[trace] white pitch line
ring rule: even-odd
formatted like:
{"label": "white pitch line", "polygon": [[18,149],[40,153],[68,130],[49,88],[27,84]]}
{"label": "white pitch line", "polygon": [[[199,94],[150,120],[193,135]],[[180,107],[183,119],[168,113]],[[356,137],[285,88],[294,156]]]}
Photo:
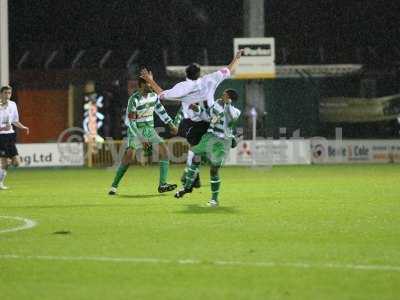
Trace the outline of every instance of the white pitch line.
{"label": "white pitch line", "polygon": [[294,262],[290,263],[278,262],[255,262],[233,261],[222,261],[218,260],[214,261],[206,261],[190,259],[173,260],[173,259],[148,258],[132,257],[112,257],[90,256],[56,256],[40,255],[36,256],[28,255],[29,256],[10,254],[0,254],[0,260],[12,259],[21,260],[38,260],[61,261],[89,261],[100,262],[121,263],[166,264],[191,265],[204,265],[227,266],[259,267],[264,268],[271,268],[282,267],[306,269],[343,269],[359,271],[383,271],[400,272],[400,266],[386,265],[368,265],[348,264],[326,263],[318,264],[314,263]]}
{"label": "white pitch line", "polygon": [[24,224],[16,227],[5,229],[0,230],[0,234],[5,233],[18,231],[30,229],[36,226],[37,224],[37,222],[30,219],[20,217],[4,216],[0,216],[0,218],[6,219],[10,219],[20,221]]}

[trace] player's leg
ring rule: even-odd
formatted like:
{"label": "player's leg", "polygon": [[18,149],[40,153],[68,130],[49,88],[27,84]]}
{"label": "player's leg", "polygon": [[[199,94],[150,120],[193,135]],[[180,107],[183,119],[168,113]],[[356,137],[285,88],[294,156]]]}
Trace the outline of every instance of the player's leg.
{"label": "player's leg", "polygon": [[110,195],[115,195],[120,182],[128,169],[133,157],[134,157],[135,151],[133,148],[127,148],[122,159],[120,164],[117,170],[110,189],[109,194]]}
{"label": "player's leg", "polygon": [[142,146],[137,136],[133,136],[128,130],[128,142],[126,150],[123,156],[120,164],[117,170],[113,181],[109,192],[109,195],[115,195],[120,182],[128,169],[133,157],[134,157],[135,153],[135,149],[136,149]]}
{"label": "player's leg", "polygon": [[217,206],[219,205],[218,198],[221,182],[219,175],[219,171],[220,167],[219,165],[211,165],[210,170],[210,175],[211,191],[212,195],[211,199],[208,204],[213,207]]}
{"label": "player's leg", "polygon": [[185,185],[187,174],[192,163],[192,158],[193,160],[194,155],[193,151],[191,149],[196,145],[199,143],[201,136],[200,138],[196,135],[195,130],[196,132],[196,123],[192,121],[189,119],[184,119],[181,123],[179,130],[180,135],[184,137],[187,141],[189,143],[190,147],[187,154],[187,159],[185,168],[181,177],[181,181],[182,185]]}
{"label": "player's leg", "polygon": [[20,163],[20,158],[18,155],[11,158],[11,165],[14,167],[19,167]]}
{"label": "player's leg", "polygon": [[219,204],[218,198],[221,184],[221,182],[219,174],[219,170],[223,164],[226,157],[230,150],[232,142],[229,138],[228,140],[216,139],[213,145],[210,157],[211,162],[210,173],[211,194],[212,194],[211,200],[207,204],[212,207],[217,207]]}
{"label": "player's leg", "polygon": [[[201,162],[201,156],[195,153],[194,157],[193,158],[191,166],[188,169],[186,173],[186,178],[182,188],[175,194],[176,199],[177,198],[182,198],[186,193],[190,193],[192,192],[194,183],[199,173],[199,169]],[[196,152],[196,146],[194,149]]]}
{"label": "player's leg", "polygon": [[[188,155],[186,165],[184,172],[181,178],[183,185],[185,185],[185,181],[187,176],[187,172],[188,172],[192,164],[192,162],[194,155],[192,148],[199,144],[201,140],[201,139],[207,132],[209,126],[209,122],[205,122],[201,121],[203,122],[194,122],[190,123],[192,124],[187,133],[186,139],[190,145],[190,150],[189,148]],[[199,171],[196,176],[195,180],[193,183],[193,187],[198,188],[202,187],[201,186],[200,177]]]}
{"label": "player's leg", "polygon": [[212,138],[212,134],[208,133],[203,136],[198,144],[191,150],[195,153],[192,163],[187,172],[186,179],[182,189],[179,190],[175,195],[176,198],[180,198],[184,196],[184,194],[192,192],[192,187],[195,180],[199,172],[199,168],[201,161],[201,155],[208,152],[210,146],[210,142]]}
{"label": "player's leg", "polygon": [[181,177],[181,181],[183,185],[185,184],[187,173],[189,170],[190,166],[191,166],[194,155],[194,154],[190,147],[187,154],[187,159],[185,168],[183,173]]}
{"label": "player's leg", "polygon": [[0,189],[4,190],[8,188],[4,184],[5,179],[7,174],[7,171],[10,165],[10,161],[15,166],[19,166],[19,158],[17,149],[15,143],[16,143],[15,134],[6,134],[2,135],[1,134],[0,147],[1,164],[0,169]]}
{"label": "player's leg", "polygon": [[[178,136],[185,138],[188,142],[190,146],[190,144],[187,137],[189,132],[191,131],[191,127],[190,129],[191,124],[189,120],[187,119],[183,119],[179,126],[178,131]],[[190,153],[192,152],[189,147],[188,155],[185,168],[181,177],[181,183],[184,185],[186,177],[186,174],[188,170],[188,165],[191,164],[192,159],[193,157]]]}
{"label": "player's leg", "polygon": [[159,182],[158,192],[162,193],[174,190],[178,186],[175,184],[171,184],[167,183],[168,178],[169,164],[168,149],[164,141],[160,140],[159,142],[158,140],[160,162],[159,160],[160,171]]}
{"label": "player's leg", "polygon": [[163,139],[157,133],[153,127],[148,126],[143,129],[143,136],[147,142],[151,144],[153,148],[158,146],[160,160],[159,161],[160,171],[159,182],[158,193],[162,193],[174,190],[178,186],[175,184],[171,184],[167,183],[169,167],[169,160],[168,149]]}
{"label": "player's leg", "polygon": [[194,183],[198,177],[199,173],[199,170],[201,162],[201,156],[195,154],[192,160],[192,162],[187,172],[186,177],[184,188],[188,190],[192,188],[194,185]]}
{"label": "player's leg", "polygon": [[9,166],[9,159],[6,157],[1,157],[0,160],[0,190],[4,190],[8,189],[4,184],[5,179],[7,174],[7,170]]}

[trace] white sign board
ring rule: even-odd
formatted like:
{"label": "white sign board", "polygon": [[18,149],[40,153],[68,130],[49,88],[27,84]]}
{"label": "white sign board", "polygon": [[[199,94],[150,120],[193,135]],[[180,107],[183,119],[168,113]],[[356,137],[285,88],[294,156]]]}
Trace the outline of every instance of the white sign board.
{"label": "white sign board", "polygon": [[316,164],[343,163],[379,163],[400,162],[400,141],[396,140],[336,140],[314,139],[311,142],[312,162]]}
{"label": "white sign board", "polygon": [[275,42],[274,38],[234,38],[234,54],[239,50],[243,50],[243,54],[235,73],[234,78],[237,79],[256,79],[275,78],[276,74],[275,67]]}
{"label": "white sign board", "polygon": [[226,165],[251,165],[260,166],[283,165],[311,164],[310,145],[310,140],[294,140],[260,140],[254,141],[248,140],[240,141],[236,148],[232,149],[226,161]]}
{"label": "white sign board", "polygon": [[17,144],[17,148],[21,159],[21,167],[50,167],[73,166],[84,166],[84,148],[82,143],[37,143],[35,144]]}

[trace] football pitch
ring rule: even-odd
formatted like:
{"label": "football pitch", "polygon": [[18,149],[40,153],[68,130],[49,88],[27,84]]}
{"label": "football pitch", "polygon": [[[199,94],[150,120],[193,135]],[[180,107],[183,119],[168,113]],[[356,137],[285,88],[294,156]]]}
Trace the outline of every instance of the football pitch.
{"label": "football pitch", "polygon": [[[158,168],[132,166],[121,183],[118,196],[110,197],[107,192],[114,175],[114,169],[78,169],[10,170],[6,183],[12,189],[0,192],[0,299],[272,299],[400,299],[400,165],[337,165],[332,166],[297,166],[256,169],[241,167],[228,167],[221,170],[222,183],[220,197],[221,206],[217,208],[204,207],[210,196],[208,168],[202,167],[202,187],[180,200],[173,198],[173,193],[157,194]],[[170,182],[177,182],[181,174],[182,166],[171,166]]]}

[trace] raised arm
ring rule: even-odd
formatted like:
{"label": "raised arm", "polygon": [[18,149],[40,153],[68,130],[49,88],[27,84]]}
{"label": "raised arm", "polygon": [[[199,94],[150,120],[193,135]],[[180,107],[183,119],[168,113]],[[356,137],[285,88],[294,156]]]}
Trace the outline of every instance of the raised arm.
{"label": "raised arm", "polygon": [[141,72],[141,78],[143,78],[160,97],[160,100],[170,100],[174,101],[181,100],[181,98],[189,94],[192,90],[193,89],[191,84],[187,82],[182,82],[178,83],[170,89],[166,90],[164,90],[155,82],[151,72],[150,72],[146,69],[142,69]]}
{"label": "raised arm", "polygon": [[232,61],[231,62],[227,67],[229,69],[230,73],[234,72],[238,64],[243,53],[243,50],[239,50],[236,54]]}

